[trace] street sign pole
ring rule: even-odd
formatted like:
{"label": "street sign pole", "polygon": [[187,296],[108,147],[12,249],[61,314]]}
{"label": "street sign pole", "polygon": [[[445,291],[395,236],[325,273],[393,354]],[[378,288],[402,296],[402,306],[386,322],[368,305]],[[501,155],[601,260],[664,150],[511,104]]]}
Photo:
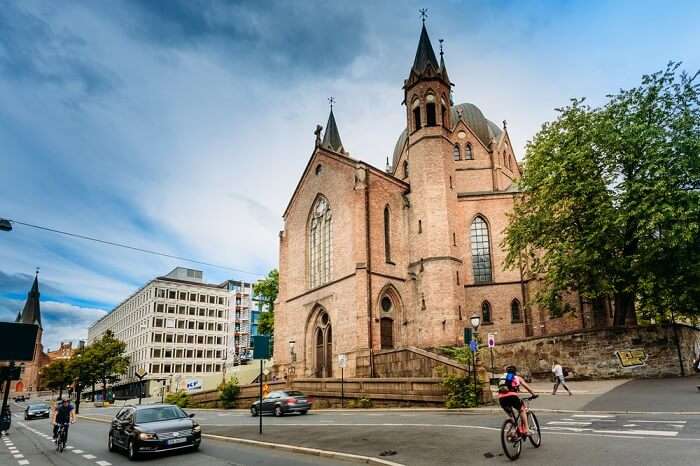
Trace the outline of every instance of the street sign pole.
{"label": "street sign pole", "polygon": [[259,433],[261,436],[263,432],[262,427],[262,414],[263,408],[262,410],[263,402],[263,359],[261,359],[260,362],[259,388],[259,404],[258,408],[259,422]]}
{"label": "street sign pole", "polygon": [[487,338],[488,346],[490,350],[491,364],[491,378],[495,377],[494,357],[493,350],[494,346],[495,348],[495,334],[491,333],[489,333]]}
{"label": "street sign pole", "polygon": [[0,410],[0,431],[8,431],[10,427],[11,423],[11,415],[9,414],[8,399],[11,386],[12,375],[11,375],[15,366],[15,361],[10,361],[5,384],[5,390],[4,392],[2,406]]}
{"label": "street sign pole", "polygon": [[341,408],[344,408],[344,368],[341,368]]}

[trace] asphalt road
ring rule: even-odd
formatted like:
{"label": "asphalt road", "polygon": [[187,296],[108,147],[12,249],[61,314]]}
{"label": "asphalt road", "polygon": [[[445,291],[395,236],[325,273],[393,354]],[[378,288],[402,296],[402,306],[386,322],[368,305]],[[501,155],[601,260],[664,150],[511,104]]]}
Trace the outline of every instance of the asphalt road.
{"label": "asphalt road", "polygon": [[[23,421],[20,415],[20,405],[13,405],[14,416],[11,431],[0,440],[0,465],[65,466],[103,466],[132,464],[124,454],[108,452],[106,442],[109,424],[85,420],[80,420],[70,428],[68,446],[63,453],[56,452],[51,437],[51,429],[46,419]],[[341,465],[348,466],[348,462],[243,445],[209,439],[203,439],[200,451],[175,454],[163,454],[147,458],[138,463],[150,465],[176,465],[187,466],[196,465],[219,466],[289,465],[300,466]]]}

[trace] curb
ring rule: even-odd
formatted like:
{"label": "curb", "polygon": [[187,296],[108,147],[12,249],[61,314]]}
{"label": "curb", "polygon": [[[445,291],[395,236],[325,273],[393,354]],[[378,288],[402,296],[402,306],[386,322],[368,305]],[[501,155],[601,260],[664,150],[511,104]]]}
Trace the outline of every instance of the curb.
{"label": "curb", "polygon": [[[385,466],[404,466],[403,464],[366,456],[340,452],[303,447],[285,444],[280,444],[269,442],[265,442],[247,439],[209,434],[202,434],[202,437],[234,443],[249,445],[259,447],[309,455],[325,458],[339,459],[358,463]],[[106,419],[96,418],[88,416],[79,415],[78,417],[87,420],[104,423],[111,423]]]}

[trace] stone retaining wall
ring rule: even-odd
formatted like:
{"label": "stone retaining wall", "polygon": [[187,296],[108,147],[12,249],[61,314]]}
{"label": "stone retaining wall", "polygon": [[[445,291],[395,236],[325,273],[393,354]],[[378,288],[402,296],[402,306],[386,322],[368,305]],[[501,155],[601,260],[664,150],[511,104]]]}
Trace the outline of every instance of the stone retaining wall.
{"label": "stone retaining wall", "polygon": [[[498,371],[508,364],[513,364],[522,372],[529,372],[535,377],[550,377],[552,363],[556,360],[571,371],[570,378],[581,379],[602,379],[628,377],[651,378],[680,375],[680,365],[672,327],[657,325],[599,329],[566,333],[554,336],[532,338],[522,341],[498,343],[494,350],[495,365]],[[684,325],[676,325],[678,333],[686,376],[693,373],[692,363],[700,354],[700,330]],[[482,352],[484,362],[489,361],[487,352]]]}

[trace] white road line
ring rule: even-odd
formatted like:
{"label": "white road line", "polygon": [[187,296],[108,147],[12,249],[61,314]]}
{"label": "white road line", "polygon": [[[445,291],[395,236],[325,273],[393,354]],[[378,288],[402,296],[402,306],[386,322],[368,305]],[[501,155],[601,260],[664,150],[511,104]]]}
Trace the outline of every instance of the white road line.
{"label": "white road line", "polygon": [[655,423],[676,424],[686,424],[687,422],[688,421],[684,421],[676,420],[678,421],[656,420],[631,420],[628,422],[639,423]]}
{"label": "white road line", "polygon": [[89,459],[94,459],[97,457],[94,455],[90,454],[81,455],[84,457],[82,458]]}
{"label": "white road line", "polygon": [[99,460],[101,461],[96,461],[96,464],[100,466],[111,466],[111,463],[108,462],[103,460]]}
{"label": "white road line", "polygon": [[24,455],[22,454],[16,454],[12,456],[17,459],[18,458],[24,458]]}
{"label": "white road line", "polygon": [[31,463],[28,460],[24,459],[22,460],[18,460],[18,464],[21,465],[26,465]]}
{"label": "white road line", "polygon": [[546,423],[549,425],[582,425],[586,426],[588,425],[592,425],[592,422],[572,421],[551,421]]}
{"label": "white road line", "polygon": [[670,437],[674,437],[678,435],[678,432],[673,431],[665,431],[643,430],[631,430],[627,431],[617,430],[595,430],[594,428],[593,433],[616,434],[643,435],[656,436]]}
{"label": "white road line", "polygon": [[613,418],[616,416],[614,415],[574,415],[571,417],[578,418],[598,418],[602,419],[609,418]]}
{"label": "white road line", "polygon": [[71,451],[76,454],[80,454],[84,453],[83,451],[78,449],[75,449]]}

